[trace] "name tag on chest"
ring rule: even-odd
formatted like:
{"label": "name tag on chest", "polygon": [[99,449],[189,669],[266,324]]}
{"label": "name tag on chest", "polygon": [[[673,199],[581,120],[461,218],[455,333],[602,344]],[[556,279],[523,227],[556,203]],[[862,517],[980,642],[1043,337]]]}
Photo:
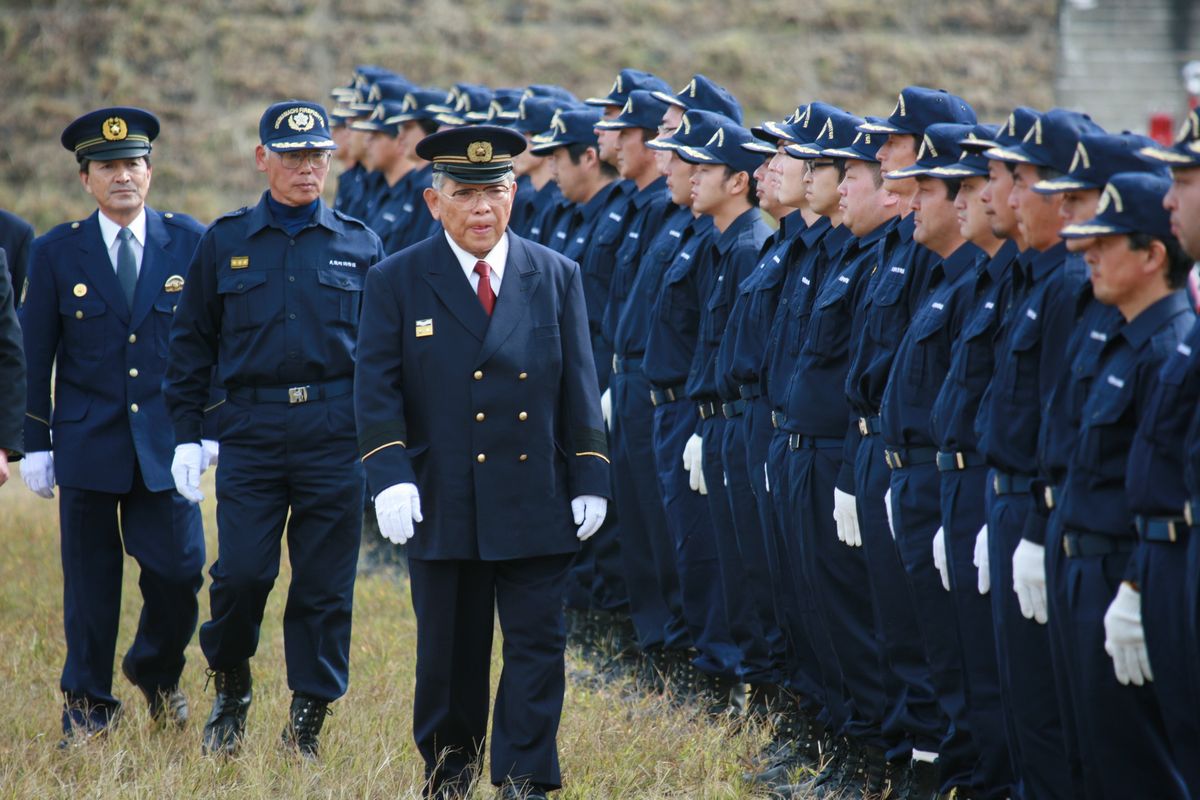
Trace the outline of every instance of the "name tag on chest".
{"label": "name tag on chest", "polygon": [[416,338],[428,337],[433,335],[433,320],[429,318],[417,320],[415,324],[415,334]]}

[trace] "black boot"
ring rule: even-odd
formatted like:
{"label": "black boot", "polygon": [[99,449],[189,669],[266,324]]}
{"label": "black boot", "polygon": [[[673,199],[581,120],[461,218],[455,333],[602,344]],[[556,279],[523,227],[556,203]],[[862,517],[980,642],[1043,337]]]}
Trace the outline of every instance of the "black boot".
{"label": "black boot", "polygon": [[943,800],[947,796],[939,791],[941,781],[939,768],[936,762],[914,760],[905,775],[905,779],[899,790],[892,795],[900,800]]}
{"label": "black boot", "polygon": [[121,666],[123,675],[142,692],[147,701],[150,718],[157,724],[181,728],[185,727],[189,717],[189,705],[186,697],[177,684],[170,688],[161,689],[144,685],[139,682],[129,659],[124,658]]}
{"label": "black boot", "polygon": [[326,716],[332,713],[326,702],[296,693],[293,697],[289,714],[289,721],[282,733],[282,742],[284,747],[295,750],[303,758],[310,761],[316,761],[319,744],[319,736]]}
{"label": "black boot", "polygon": [[204,728],[202,742],[202,753],[209,754],[235,755],[243,737],[248,709],[252,700],[252,680],[249,662],[246,661],[230,670],[209,670],[208,676],[215,681],[216,695],[212,710]]}
{"label": "black boot", "polygon": [[865,756],[863,748],[857,741],[851,739],[847,741],[846,753],[834,775],[826,782],[815,786],[814,796],[823,800],[840,797],[843,792],[850,792],[849,796],[855,796],[854,789],[860,789],[864,782],[864,762]]}
{"label": "black boot", "polygon": [[864,751],[863,770],[864,784],[862,794],[863,800],[882,800],[889,796],[892,781],[891,766],[887,760],[885,750],[876,746],[867,745]]}

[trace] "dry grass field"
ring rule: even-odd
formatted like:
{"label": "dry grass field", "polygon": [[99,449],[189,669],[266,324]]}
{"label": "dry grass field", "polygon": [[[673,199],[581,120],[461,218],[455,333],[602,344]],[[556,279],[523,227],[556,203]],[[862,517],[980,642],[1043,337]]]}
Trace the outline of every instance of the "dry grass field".
{"label": "dry grass field", "polygon": [[[125,719],[112,736],[64,754],[54,747],[59,737],[59,674],[64,653],[56,502],[45,501],[26,490],[16,473],[0,494],[0,798],[172,798],[419,798],[422,765],[410,735],[416,629],[405,580],[376,572],[359,578],[356,589],[350,689],[326,723],[321,762],[314,767],[284,755],[277,744],[289,701],[284,673],[281,619],[289,570],[285,565],[268,606],[262,642],[253,663],[256,684],[246,746],[239,758],[226,762],[200,756],[200,729],[211,705],[212,689],[206,695],[203,656],[193,639],[182,683],[192,703],[192,721],[184,732],[160,732],[151,728],[141,695],[117,674],[114,693],[126,703]],[[614,684],[595,690],[569,681],[560,740],[565,786],[559,800],[615,798],[747,798],[755,795],[739,780],[745,764],[766,739],[763,730],[730,731],[662,700],[635,694],[628,684]],[[130,644],[140,605],[136,563],[126,559],[118,658]],[[216,556],[212,473],[204,477],[208,564]],[[207,619],[207,586],[201,591],[201,620]],[[480,800],[493,796],[488,786],[474,793]],[[495,677],[498,673],[500,634],[497,630]]]}

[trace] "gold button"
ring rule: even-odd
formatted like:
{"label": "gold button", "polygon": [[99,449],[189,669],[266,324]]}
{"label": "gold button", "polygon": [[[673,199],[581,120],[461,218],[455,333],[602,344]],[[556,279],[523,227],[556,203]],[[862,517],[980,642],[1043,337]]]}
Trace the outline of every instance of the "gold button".
{"label": "gold button", "polygon": [[132,343],[136,343],[137,339],[137,338],[136,334],[130,334],[128,338],[128,342],[132,344]]}
{"label": "gold button", "polygon": [[519,459],[522,462],[527,461],[528,457],[527,454],[520,454]]}
{"label": "gold button", "polygon": [[526,380],[528,376],[526,372],[522,372],[518,375],[519,380]]}
{"label": "gold button", "polygon": [[486,455],[482,453],[481,453],[477,455],[476,459],[478,463],[484,463],[486,460]]}
{"label": "gold button", "polygon": [[478,381],[483,378],[483,374],[481,370],[476,370],[473,374],[474,379]]}
{"label": "gold button", "polygon": [[138,377],[138,370],[135,368],[131,368],[129,371],[129,376],[134,378]]}
{"label": "gold button", "polygon": [[78,319],[82,319],[84,315],[82,311],[78,309],[75,313],[75,317]]}
{"label": "gold button", "polygon": [[519,413],[518,418],[521,421],[526,421],[529,415],[525,412],[523,411]]}
{"label": "gold button", "polygon": [[139,411],[139,407],[137,403],[133,403],[130,407],[131,412],[136,413]]}
{"label": "gold button", "polygon": [[475,420],[478,422],[483,422],[485,419],[485,414],[482,412],[478,412],[475,416]]}

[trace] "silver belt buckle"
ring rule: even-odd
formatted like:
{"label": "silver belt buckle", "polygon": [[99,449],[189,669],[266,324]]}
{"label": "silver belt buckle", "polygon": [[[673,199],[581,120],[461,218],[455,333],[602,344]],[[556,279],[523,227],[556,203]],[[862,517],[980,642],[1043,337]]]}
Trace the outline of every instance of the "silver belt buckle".
{"label": "silver belt buckle", "polygon": [[1044,487],[1044,502],[1047,509],[1053,509],[1055,506],[1054,487],[1048,485]]}
{"label": "silver belt buckle", "polygon": [[1193,513],[1192,503],[1189,501],[1184,504],[1184,514],[1185,520],[1189,526],[1194,526],[1196,523],[1195,515]]}
{"label": "silver belt buckle", "polygon": [[289,404],[298,404],[308,402],[308,386],[299,386],[297,387],[290,387],[288,390],[288,394]]}

